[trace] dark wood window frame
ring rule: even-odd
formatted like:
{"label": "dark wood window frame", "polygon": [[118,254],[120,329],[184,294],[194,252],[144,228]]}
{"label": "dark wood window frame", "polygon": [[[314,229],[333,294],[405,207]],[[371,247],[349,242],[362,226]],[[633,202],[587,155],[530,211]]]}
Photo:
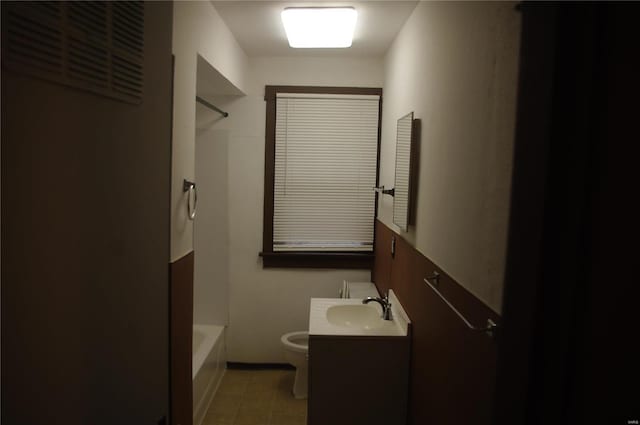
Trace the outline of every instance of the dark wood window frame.
{"label": "dark wood window frame", "polygon": [[[265,86],[266,114],[265,147],[264,201],[263,224],[263,248],[259,255],[263,258],[263,268],[308,268],[373,269],[374,251],[368,252],[316,251],[292,252],[274,252],[273,247],[274,189],[275,175],[275,138],[276,116],[276,97],[278,93],[343,94],[350,95],[377,95],[381,98],[379,102],[378,121],[376,175],[376,187],[379,181],[382,99],[382,88],[301,86]],[[376,192],[374,215],[372,222],[374,229],[374,246],[375,244],[375,229],[374,222],[377,215],[378,197]]]}

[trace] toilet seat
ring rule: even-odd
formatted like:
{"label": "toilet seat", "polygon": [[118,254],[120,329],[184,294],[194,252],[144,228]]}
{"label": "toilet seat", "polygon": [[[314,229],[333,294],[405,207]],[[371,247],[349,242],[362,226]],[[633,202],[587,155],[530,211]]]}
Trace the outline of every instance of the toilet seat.
{"label": "toilet seat", "polygon": [[281,340],[282,344],[289,349],[296,352],[301,353],[308,353],[308,331],[298,331],[296,332],[292,332],[282,335]]}

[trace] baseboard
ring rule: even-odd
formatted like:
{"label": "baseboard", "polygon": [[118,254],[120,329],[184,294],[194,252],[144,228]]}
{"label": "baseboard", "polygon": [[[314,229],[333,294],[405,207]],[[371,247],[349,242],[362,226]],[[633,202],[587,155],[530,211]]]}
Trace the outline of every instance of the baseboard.
{"label": "baseboard", "polygon": [[227,369],[246,370],[295,370],[295,367],[289,364],[285,363],[251,363],[231,362],[227,362]]}

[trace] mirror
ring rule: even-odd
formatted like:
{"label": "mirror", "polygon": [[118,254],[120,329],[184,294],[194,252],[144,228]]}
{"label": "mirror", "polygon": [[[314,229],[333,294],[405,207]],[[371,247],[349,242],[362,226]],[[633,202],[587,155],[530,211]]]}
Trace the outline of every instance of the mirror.
{"label": "mirror", "polygon": [[412,159],[416,157],[416,143],[415,143],[418,120],[413,118],[413,112],[412,112],[398,119],[397,126],[395,177],[393,209],[393,223],[403,230],[407,232],[409,224],[412,224],[412,214],[415,190],[414,178],[416,165],[416,161]]}

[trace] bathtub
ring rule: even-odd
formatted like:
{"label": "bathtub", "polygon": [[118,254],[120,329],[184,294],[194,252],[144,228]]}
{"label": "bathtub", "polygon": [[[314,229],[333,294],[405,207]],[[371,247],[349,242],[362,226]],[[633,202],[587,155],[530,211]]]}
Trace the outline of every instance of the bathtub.
{"label": "bathtub", "polygon": [[193,324],[193,352],[192,369],[193,391],[193,425],[200,425],[212,399],[221,381],[225,371],[226,361],[226,357],[224,341],[224,326],[208,325],[201,325]]}

